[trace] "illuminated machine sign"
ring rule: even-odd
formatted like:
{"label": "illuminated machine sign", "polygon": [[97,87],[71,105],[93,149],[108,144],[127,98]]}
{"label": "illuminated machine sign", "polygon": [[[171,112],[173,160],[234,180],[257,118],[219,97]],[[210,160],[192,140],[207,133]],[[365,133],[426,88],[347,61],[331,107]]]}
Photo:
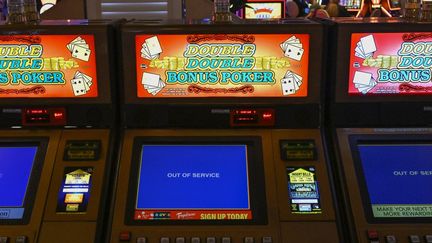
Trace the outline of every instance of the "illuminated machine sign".
{"label": "illuminated machine sign", "polygon": [[279,19],[284,17],[283,14],[283,6],[284,8],[283,2],[248,2],[246,5],[250,7],[245,7],[245,18],[248,19]]}
{"label": "illuminated machine sign", "polygon": [[354,33],[351,37],[349,85],[349,95],[428,95],[432,93],[432,77],[431,73],[432,61],[432,33]]}
{"label": "illuminated machine sign", "polygon": [[96,72],[96,59],[94,35],[4,35],[0,37],[0,98],[89,98],[98,96],[98,92]]}
{"label": "illuminated machine sign", "polygon": [[157,220],[184,220],[221,221],[239,221],[252,220],[253,218],[250,202],[247,149],[247,145],[142,145],[141,162],[139,169],[138,187],[134,215],[134,220],[142,221]]}
{"label": "illuminated machine sign", "polygon": [[0,147],[0,221],[5,220],[18,220],[23,219],[26,208],[27,209],[28,205],[25,205],[26,197],[29,185],[30,178],[33,172],[33,169],[38,148],[36,145],[31,147]]}
{"label": "illuminated machine sign", "polygon": [[399,218],[399,220],[404,221],[415,218],[419,221],[419,218],[432,218],[432,195],[429,190],[432,186],[432,167],[430,160],[432,153],[432,144],[410,143],[406,144],[402,143],[370,143],[366,142],[357,144],[358,156],[360,161],[362,174],[359,178],[363,178],[367,192],[370,208],[368,208],[371,219],[378,219],[382,220],[389,219],[393,220]]}
{"label": "illuminated machine sign", "polygon": [[141,98],[230,97],[307,97],[308,80],[309,34],[202,34],[192,35],[136,35],[136,44],[137,96]]}
{"label": "illuminated machine sign", "polygon": [[67,167],[65,169],[64,178],[62,186],[58,195],[57,210],[55,210],[59,213],[81,213],[86,212],[89,198],[90,194],[91,184],[91,178],[93,171],[93,167]]}

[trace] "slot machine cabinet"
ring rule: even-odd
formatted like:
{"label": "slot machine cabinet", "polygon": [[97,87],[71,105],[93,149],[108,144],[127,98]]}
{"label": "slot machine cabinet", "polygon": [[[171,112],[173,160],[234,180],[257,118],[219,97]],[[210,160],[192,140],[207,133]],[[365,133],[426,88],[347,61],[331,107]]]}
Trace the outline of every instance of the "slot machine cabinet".
{"label": "slot machine cabinet", "polygon": [[331,49],[335,59],[332,76],[329,80],[330,102],[330,112],[327,118],[331,125],[334,146],[347,205],[347,213],[351,235],[351,242],[401,242],[405,243],[420,242],[431,242],[431,221],[430,206],[432,199],[424,192],[431,185],[430,172],[431,166],[426,158],[430,150],[431,131],[430,126],[430,70],[424,62],[418,65],[412,63],[427,60],[429,55],[418,48],[428,46],[431,41],[431,26],[427,24],[408,23],[398,19],[381,20],[373,18],[364,20],[352,19],[341,19],[333,22],[333,43],[339,43]]}
{"label": "slot machine cabinet", "polygon": [[0,242],[103,242],[103,223],[106,214],[108,179],[113,163],[114,129],[114,121],[115,108],[112,101],[111,89],[114,85],[112,69],[112,60],[108,55],[112,47],[112,26],[110,22],[98,21],[79,20],[74,21],[43,21],[37,25],[2,25],[0,39],[2,58],[0,97],[0,147],[1,159],[0,180],[2,196],[0,200]]}
{"label": "slot machine cabinet", "polygon": [[[295,20],[282,23],[218,25],[217,29],[212,25],[200,23],[181,24],[169,22],[153,23],[135,21],[121,26],[123,65],[123,86],[124,98],[122,105],[124,128],[109,242],[209,242],[261,242],[339,242],[339,237],[332,188],[329,178],[330,171],[322,142],[319,121],[321,62],[311,62],[323,58],[321,45],[323,34],[322,25],[306,20]],[[304,49],[296,61],[285,57],[287,39]],[[302,84],[290,91],[281,89],[283,77],[295,73]],[[211,62],[218,67],[203,67]]]}

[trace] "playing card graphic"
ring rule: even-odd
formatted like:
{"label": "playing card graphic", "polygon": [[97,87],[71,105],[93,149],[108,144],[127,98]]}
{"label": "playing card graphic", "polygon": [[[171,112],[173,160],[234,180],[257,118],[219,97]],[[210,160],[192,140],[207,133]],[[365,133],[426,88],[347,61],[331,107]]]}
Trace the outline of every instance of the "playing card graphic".
{"label": "playing card graphic", "polygon": [[160,75],[151,73],[144,72],[142,76],[142,82],[141,82],[144,87],[150,94],[155,95],[161,91],[166,85],[162,80],[160,77]]}
{"label": "playing card graphic", "polygon": [[151,60],[158,58],[162,52],[162,49],[158,39],[157,36],[152,36],[154,37],[147,38],[143,44],[142,43],[141,56],[142,57],[146,59]]}
{"label": "playing card graphic", "polygon": [[369,58],[373,56],[374,52],[378,51],[377,50],[375,42],[373,35],[367,35],[369,36],[362,37],[358,43],[357,41],[357,45],[355,49],[355,56],[356,56],[363,59]]}
{"label": "playing card graphic", "polygon": [[72,57],[73,57],[80,60],[88,62],[90,57],[91,51],[88,44],[86,42],[82,37],[79,36],[73,40],[66,46],[67,48],[71,53]]}
{"label": "playing card graphic", "polygon": [[294,73],[290,71],[287,71],[284,77],[281,81],[282,94],[285,95],[290,95],[294,94],[299,90],[301,85],[302,85],[302,80],[303,78],[301,76]]}
{"label": "playing card graphic", "polygon": [[356,89],[363,94],[365,94],[367,93],[374,88],[377,84],[377,83],[373,78],[371,73],[356,71],[354,75],[353,83],[354,83]]}
{"label": "playing card graphic", "polygon": [[77,71],[74,76],[74,77],[71,81],[73,91],[75,96],[79,96],[84,95],[89,91],[93,83],[92,82],[92,77],[89,76],[79,71]]}
{"label": "playing card graphic", "polygon": [[300,41],[296,36],[291,36],[291,37],[281,44],[280,45],[281,49],[284,51],[284,55],[289,58],[293,59],[300,62],[304,52],[303,45]]}

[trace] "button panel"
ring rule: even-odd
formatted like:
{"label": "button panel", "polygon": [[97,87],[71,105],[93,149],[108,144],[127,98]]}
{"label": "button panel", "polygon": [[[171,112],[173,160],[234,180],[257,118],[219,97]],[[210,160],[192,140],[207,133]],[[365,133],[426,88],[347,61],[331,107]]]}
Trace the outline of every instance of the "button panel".
{"label": "button panel", "polygon": [[[228,236],[224,236],[220,238],[211,236],[212,237],[205,237],[203,242],[201,238],[196,236],[191,238],[179,236],[174,238],[173,239],[173,243],[184,243],[188,242],[193,243],[218,243],[216,242],[225,243],[233,243],[232,237]],[[254,237],[248,236],[243,238],[243,243],[273,243],[273,238],[270,236],[264,236],[256,242]],[[128,231],[124,231],[119,234],[119,240],[122,242],[130,242],[132,238],[132,234]],[[148,239],[144,236],[140,236],[136,238],[135,243],[149,243]],[[170,237],[160,237],[160,243],[171,243]],[[0,243],[9,243],[9,237],[0,237]],[[18,243],[18,237],[16,241]],[[23,243],[28,241],[23,241]]]}
{"label": "button panel", "polygon": [[425,238],[426,243],[432,243],[432,235],[426,235]]}
{"label": "button panel", "polygon": [[5,236],[1,236],[0,239],[0,243],[8,243],[9,241],[9,237]]}

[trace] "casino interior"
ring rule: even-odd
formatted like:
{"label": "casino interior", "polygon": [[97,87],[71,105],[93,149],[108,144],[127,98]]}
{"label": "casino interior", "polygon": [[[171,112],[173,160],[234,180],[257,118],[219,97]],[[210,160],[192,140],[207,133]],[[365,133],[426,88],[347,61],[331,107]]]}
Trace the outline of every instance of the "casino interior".
{"label": "casino interior", "polygon": [[432,22],[432,0],[418,0],[181,0],[5,0],[0,2],[0,227],[0,243],[314,243],[432,243],[432,98]]}

